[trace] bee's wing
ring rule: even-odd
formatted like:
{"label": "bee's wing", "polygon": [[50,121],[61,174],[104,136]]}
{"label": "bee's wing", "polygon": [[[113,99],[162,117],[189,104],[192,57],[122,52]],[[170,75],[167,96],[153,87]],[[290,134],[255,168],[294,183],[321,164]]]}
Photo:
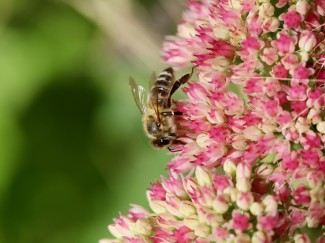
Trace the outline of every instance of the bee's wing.
{"label": "bee's wing", "polygon": [[149,85],[149,91],[151,91],[151,87],[152,88],[154,84],[157,79],[157,76],[155,72],[153,72],[150,78]]}
{"label": "bee's wing", "polygon": [[142,114],[146,114],[147,98],[147,96],[143,87],[138,85],[132,77],[129,78],[129,83],[133,97],[134,97],[135,102],[139,109]]}

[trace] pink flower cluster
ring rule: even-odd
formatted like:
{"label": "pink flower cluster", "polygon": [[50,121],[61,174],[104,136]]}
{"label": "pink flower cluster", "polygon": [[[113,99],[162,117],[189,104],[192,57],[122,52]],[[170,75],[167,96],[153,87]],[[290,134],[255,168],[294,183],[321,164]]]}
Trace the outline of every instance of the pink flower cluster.
{"label": "pink flower cluster", "polygon": [[325,242],[325,67],[325,0],[319,0],[204,0],[189,2],[176,36],[169,37],[163,47],[163,60],[174,67],[179,68],[195,65],[198,79],[183,90],[189,98],[178,102],[176,109],[186,114],[178,120],[181,144],[174,145],[180,153],[169,162],[170,178],[154,183],[147,195],[153,214],[138,207],[133,208],[126,217],[122,216],[110,227],[110,231],[118,239],[106,242],[269,242],[277,241],[302,242]]}

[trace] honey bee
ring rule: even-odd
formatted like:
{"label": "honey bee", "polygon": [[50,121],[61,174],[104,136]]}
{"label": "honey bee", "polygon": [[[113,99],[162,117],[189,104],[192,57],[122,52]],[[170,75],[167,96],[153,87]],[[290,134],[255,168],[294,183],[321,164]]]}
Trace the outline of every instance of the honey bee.
{"label": "honey bee", "polygon": [[175,143],[177,143],[177,128],[175,122],[175,116],[181,116],[182,112],[173,110],[173,105],[172,96],[177,89],[191,78],[194,69],[193,67],[191,73],[186,74],[176,81],[173,68],[169,67],[162,71],[157,78],[155,74],[153,74],[149,84],[150,92],[148,96],[145,93],[145,89],[137,84],[130,76],[129,83],[134,99],[142,115],[144,129],[147,135],[151,139],[153,147],[160,149],[167,148],[171,151],[171,146]]}

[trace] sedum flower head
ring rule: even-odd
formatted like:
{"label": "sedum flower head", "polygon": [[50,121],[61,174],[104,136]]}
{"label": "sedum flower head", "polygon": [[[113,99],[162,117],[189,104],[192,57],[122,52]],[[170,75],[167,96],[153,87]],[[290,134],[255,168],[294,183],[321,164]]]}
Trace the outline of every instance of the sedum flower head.
{"label": "sedum flower head", "polygon": [[132,208],[127,216],[121,216],[108,228],[117,239],[109,242],[225,242],[311,242],[308,229],[313,229],[313,238],[320,242],[325,241],[324,231],[325,217],[325,93],[325,43],[324,24],[325,8],[324,1],[289,0],[230,0],[207,0],[197,1],[191,0],[188,4],[177,33],[165,41],[162,52],[164,61],[176,68],[181,68],[196,65],[197,77],[183,89],[188,99],[177,102],[177,109],[185,114],[178,120],[181,145],[176,143],[175,148],[179,152],[169,163],[170,176],[152,184],[147,193],[151,214],[138,206]]}

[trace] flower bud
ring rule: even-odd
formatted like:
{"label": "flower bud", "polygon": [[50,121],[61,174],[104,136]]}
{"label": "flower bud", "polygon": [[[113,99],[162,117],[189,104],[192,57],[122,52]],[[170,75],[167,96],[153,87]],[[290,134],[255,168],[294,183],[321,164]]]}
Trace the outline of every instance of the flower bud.
{"label": "flower bud", "polygon": [[250,206],[250,211],[253,215],[258,216],[262,215],[264,210],[264,208],[262,204],[258,202],[253,202]]}
{"label": "flower bud", "polygon": [[235,0],[230,0],[229,3],[231,4],[232,8],[237,10],[238,11],[242,11],[243,7],[243,4],[241,4],[241,1]]}
{"label": "flower bud", "polygon": [[210,227],[205,224],[202,223],[200,224],[196,227],[194,231],[196,236],[202,237],[206,238],[210,233]]}
{"label": "flower bud", "polygon": [[198,186],[194,180],[189,178],[190,179],[186,179],[185,177],[185,181],[184,185],[186,186],[184,186],[187,192],[187,193],[192,194],[193,194],[198,190]]}
{"label": "flower bud", "polygon": [[307,181],[310,187],[313,188],[318,187],[316,186],[321,186],[324,181],[324,174],[320,171],[310,171],[307,175]]}
{"label": "flower bud", "polygon": [[184,225],[192,230],[194,230],[199,224],[198,216],[196,214],[192,214],[194,215],[188,216],[183,219]]}
{"label": "flower bud", "polygon": [[190,25],[186,24],[182,24],[177,27],[178,33],[179,31],[180,36],[187,38],[189,38],[194,35],[195,35],[196,32],[194,27]]}
{"label": "flower bud", "polygon": [[273,134],[276,130],[277,129],[276,125],[272,124],[262,124],[261,128],[263,132],[263,133],[268,134]]}
{"label": "flower bud", "polygon": [[183,215],[181,211],[181,203],[182,201],[178,198],[172,194],[168,194],[167,192],[166,199],[166,209],[173,215],[177,216],[179,218],[183,218]]}
{"label": "flower bud", "polygon": [[267,3],[262,3],[259,8],[260,15],[264,17],[272,17],[274,14],[274,8],[270,2],[265,2]]}
{"label": "flower bud", "polygon": [[305,0],[298,0],[296,4],[296,11],[302,15],[305,15],[308,11],[310,8],[310,4]]}
{"label": "flower bud", "polygon": [[321,16],[325,16],[325,5],[323,1],[324,0],[317,0],[315,1],[317,6],[316,9],[317,7],[317,11]]}
{"label": "flower bud", "polygon": [[169,192],[175,194],[178,198],[183,199],[189,198],[188,197],[188,195],[184,187],[183,183],[180,179],[176,174],[171,173],[168,179],[163,177],[162,178],[162,185],[166,192],[168,191]]}
{"label": "flower bud", "polygon": [[141,218],[143,219],[138,219],[134,225],[132,225],[131,229],[133,233],[137,235],[150,236],[152,231],[152,229],[151,225],[149,221],[149,219]]}
{"label": "flower bud", "polygon": [[320,124],[318,123],[322,122],[321,112],[320,111],[313,108],[311,108],[307,116],[308,121],[309,120],[311,120],[312,123],[315,124]]}
{"label": "flower bud", "polygon": [[263,231],[256,231],[253,235],[251,241],[253,243],[269,242],[269,239],[268,238]]}
{"label": "flower bud", "polygon": [[228,202],[224,200],[221,200],[217,198],[217,199],[214,200],[212,206],[215,212],[219,214],[223,214],[228,211],[229,206]]}
{"label": "flower bud", "polygon": [[245,138],[250,140],[253,141],[258,141],[262,135],[262,133],[260,129],[256,126],[249,126],[251,127],[247,127],[244,131],[243,134]]}
{"label": "flower bud", "polygon": [[325,188],[320,185],[321,186],[316,186],[312,188],[309,192],[311,200],[314,201],[324,201],[325,195]]}
{"label": "flower bud", "polygon": [[302,117],[299,117],[296,122],[295,127],[297,130],[299,134],[305,133],[310,130],[310,125],[306,119]]}
{"label": "flower bud", "polygon": [[[116,226],[118,225],[110,225],[109,224],[108,229],[112,235],[116,238],[123,238],[121,237],[125,236],[124,232],[119,230],[121,230],[121,228],[119,227]],[[131,236],[132,236],[131,232],[130,235]],[[126,230],[125,231],[126,233]]]}
{"label": "flower bud", "polygon": [[[212,60],[211,64],[211,68],[217,71],[225,71],[228,67],[230,63],[229,59],[223,56],[217,56]],[[219,120],[219,122],[215,124],[217,124],[221,123],[224,119],[221,115],[218,120]],[[217,114],[219,114],[218,112]]]}
{"label": "flower bud", "polygon": [[238,178],[236,184],[236,189],[237,187],[238,191],[243,192],[247,192],[251,190],[251,184],[250,179],[244,178]]}
{"label": "flower bud", "polygon": [[149,205],[153,212],[157,214],[159,214],[167,212],[166,208],[166,204],[165,201],[157,200],[150,200],[149,198]]}
{"label": "flower bud", "polygon": [[180,209],[182,213],[184,216],[185,217],[189,216],[196,213],[196,210],[192,202],[187,200],[185,201],[181,201],[180,205]]}
{"label": "flower bud", "polygon": [[214,26],[213,32],[214,36],[218,39],[222,39],[226,40],[229,39],[229,31],[228,29],[221,26],[216,26],[215,28]]}
{"label": "flower bud", "polygon": [[267,177],[273,173],[274,169],[272,165],[270,164],[263,164],[259,166],[255,169],[255,174],[259,176],[257,177],[263,178],[261,179],[266,179]]}
{"label": "flower bud", "polygon": [[201,186],[205,186],[209,185],[208,186],[212,185],[212,181],[208,172],[200,166],[197,166],[196,169],[195,174],[199,185]]}
{"label": "flower bud", "polygon": [[242,151],[246,150],[247,146],[246,140],[242,135],[242,134],[238,135],[234,135],[232,139],[232,144],[231,144],[233,148],[237,150]]}
{"label": "flower bud", "polygon": [[319,219],[315,217],[309,216],[308,217],[307,215],[306,220],[307,227],[311,228],[315,228],[319,226]]}
{"label": "flower bud", "polygon": [[221,225],[224,221],[223,215],[219,214],[216,214],[213,209],[209,209],[205,208],[203,213],[199,213],[199,220],[201,223],[205,223],[210,226],[213,227],[217,227]]}
{"label": "flower bud", "polygon": [[226,174],[233,177],[236,173],[236,164],[231,160],[227,159],[224,164],[223,167],[224,170]]}
{"label": "flower bud", "polygon": [[167,228],[176,223],[177,223],[177,221],[176,217],[169,213],[165,213],[163,214],[159,214],[157,218],[156,217],[157,221],[156,220],[158,227],[165,228]]}
{"label": "flower bud", "polygon": [[295,235],[294,236],[294,243],[309,243],[311,242],[309,238],[306,234],[297,234]]}
{"label": "flower bud", "polygon": [[272,32],[276,32],[278,29],[280,24],[280,20],[279,22],[278,18],[274,17],[265,17],[262,26],[263,30]]}
{"label": "flower bud", "polygon": [[299,56],[301,61],[303,62],[307,62],[308,61],[310,57],[309,53],[305,51],[302,51],[298,53]]}
{"label": "flower bud", "polygon": [[211,138],[206,134],[202,134],[198,135],[196,139],[196,143],[197,143],[199,147],[203,148],[209,146],[207,145],[211,144]]}
{"label": "flower bud", "polygon": [[251,176],[251,166],[249,164],[245,163],[240,163],[237,165],[236,172],[236,176],[237,180],[241,178],[245,178],[249,179]]}
{"label": "flower bud", "polygon": [[126,237],[124,236],[129,237],[133,236],[131,229],[132,228],[134,224],[131,220],[126,217],[124,217],[122,216],[121,218],[116,221],[115,220],[116,224],[108,225],[108,229],[114,237],[119,238]]}
{"label": "flower bud", "polygon": [[267,195],[262,201],[263,204],[265,208],[264,209],[264,210],[266,213],[271,214],[276,213],[278,206],[278,202],[275,198],[275,197],[271,195]]}
{"label": "flower bud", "polygon": [[299,41],[299,47],[301,51],[305,52],[309,52],[316,46],[317,42],[315,35],[314,36],[313,32],[307,30],[302,32]]}
{"label": "flower bud", "polygon": [[316,125],[317,132],[318,131],[323,134],[325,134],[325,121],[322,121],[320,122]]}
{"label": "flower bud", "polygon": [[232,187],[229,187],[223,191],[223,195],[228,196],[229,196],[230,200],[230,201],[235,202],[237,200],[237,196],[239,192],[238,190]]}
{"label": "flower bud", "polygon": [[249,192],[245,193],[240,192],[237,197],[236,203],[239,208],[243,210],[247,210],[249,209],[251,204],[253,203],[254,199],[253,194]]}

